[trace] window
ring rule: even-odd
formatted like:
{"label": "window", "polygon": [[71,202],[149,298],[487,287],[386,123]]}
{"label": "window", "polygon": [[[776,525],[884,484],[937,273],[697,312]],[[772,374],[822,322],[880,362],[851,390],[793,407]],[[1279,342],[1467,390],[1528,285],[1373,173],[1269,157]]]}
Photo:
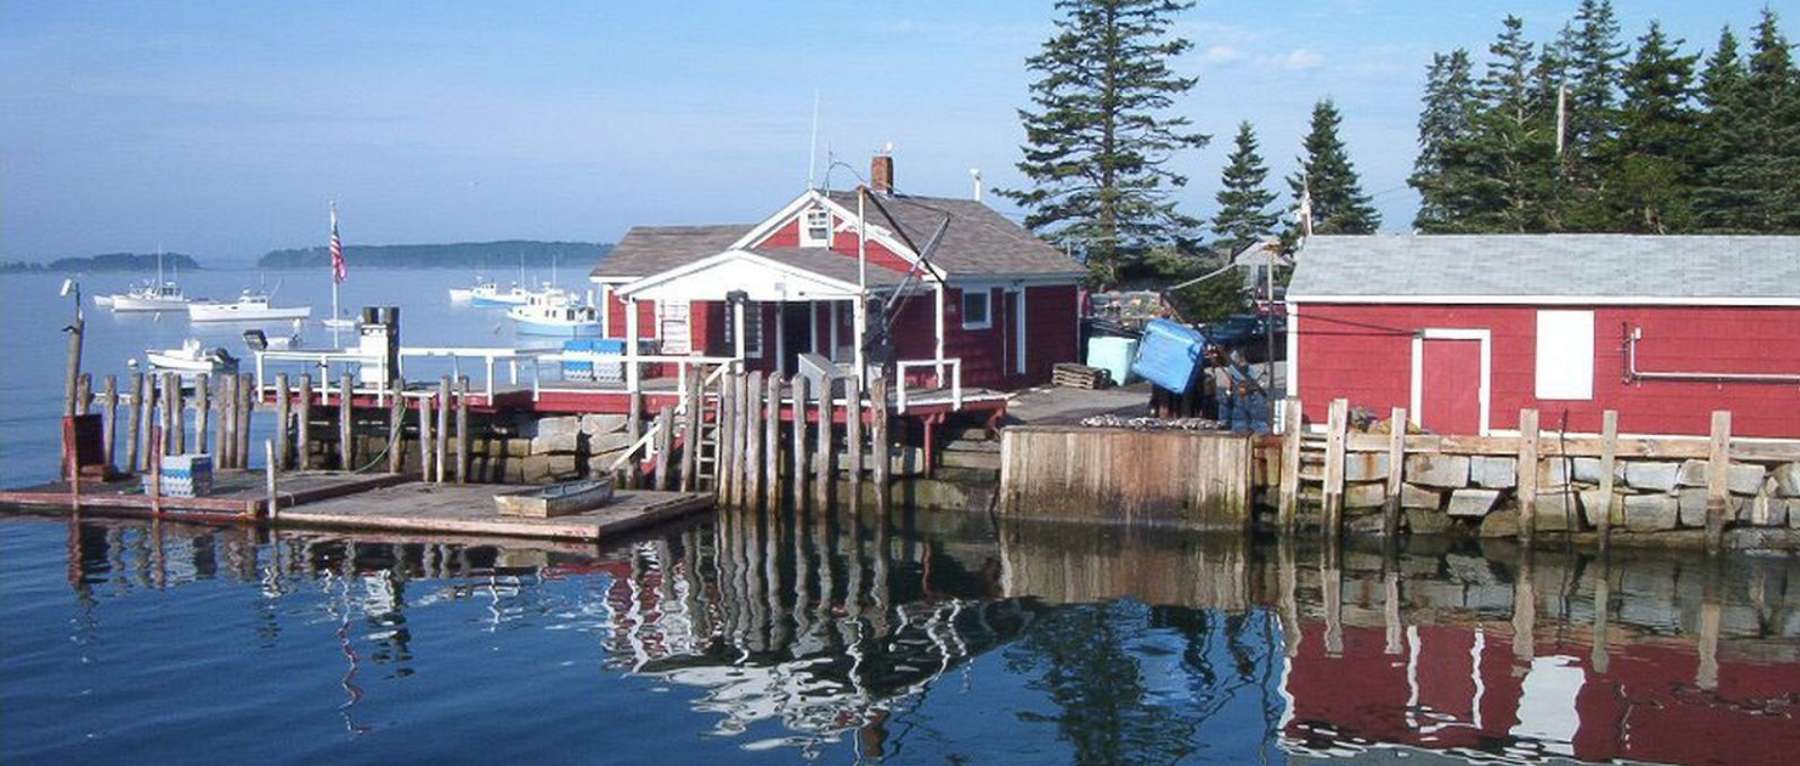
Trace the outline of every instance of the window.
{"label": "window", "polygon": [[800,243],[803,247],[829,247],[831,243],[832,223],[829,211],[823,209],[815,208],[807,211],[804,216],[804,225],[801,232]]}
{"label": "window", "polygon": [[991,292],[985,288],[980,289],[965,289],[962,293],[962,328],[967,329],[986,329],[992,326],[991,307]]}
{"label": "window", "polygon": [[1594,362],[1594,317],[1592,311],[1568,310],[1544,310],[1537,313],[1535,396],[1540,400],[1591,400],[1593,396]]}
{"label": "window", "polygon": [[[761,358],[763,354],[762,304],[755,301],[745,301],[743,305],[743,327],[737,331],[743,332],[745,355],[748,358]],[[732,344],[731,348],[735,349],[735,338],[728,338],[728,342]],[[728,303],[726,312],[734,311]],[[735,322],[735,318],[729,321]]]}

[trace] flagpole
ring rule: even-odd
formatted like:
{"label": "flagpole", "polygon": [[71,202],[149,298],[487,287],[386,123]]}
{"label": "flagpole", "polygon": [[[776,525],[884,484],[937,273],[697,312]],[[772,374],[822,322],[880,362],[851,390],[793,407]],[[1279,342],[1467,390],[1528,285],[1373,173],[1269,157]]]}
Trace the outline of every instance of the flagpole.
{"label": "flagpole", "polygon": [[[335,259],[330,266],[330,270],[332,286],[332,298],[331,317],[334,327],[340,316],[339,301],[339,283]],[[337,217],[335,207],[335,201],[332,201],[330,209],[331,229],[335,238],[337,229]]]}

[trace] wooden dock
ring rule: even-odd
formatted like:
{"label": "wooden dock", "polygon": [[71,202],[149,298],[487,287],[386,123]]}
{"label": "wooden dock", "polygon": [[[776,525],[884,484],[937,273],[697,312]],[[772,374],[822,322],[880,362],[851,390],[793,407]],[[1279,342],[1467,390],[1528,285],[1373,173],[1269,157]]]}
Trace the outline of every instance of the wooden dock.
{"label": "wooden dock", "polygon": [[[279,507],[271,517],[263,472],[227,470],[216,473],[213,493],[203,497],[150,497],[138,481],[82,482],[78,500],[82,514],[227,523],[258,523],[281,527],[314,527],[407,533],[540,539],[588,542],[710,509],[714,504],[711,494],[621,490],[609,504],[593,511],[550,519],[499,516],[492,498],[495,493],[521,488],[509,485],[428,484],[395,474],[362,475],[328,471],[290,472],[281,476],[276,492]],[[69,513],[76,504],[66,481],[0,491],[0,505],[36,512]]]}
{"label": "wooden dock", "polygon": [[459,485],[410,482],[283,510],[278,516],[278,525],[450,534],[594,541],[629,530],[668,521],[713,507],[711,494],[649,491],[619,490],[610,504],[584,513],[552,518],[503,517],[496,513],[493,494],[519,488],[507,485]]}

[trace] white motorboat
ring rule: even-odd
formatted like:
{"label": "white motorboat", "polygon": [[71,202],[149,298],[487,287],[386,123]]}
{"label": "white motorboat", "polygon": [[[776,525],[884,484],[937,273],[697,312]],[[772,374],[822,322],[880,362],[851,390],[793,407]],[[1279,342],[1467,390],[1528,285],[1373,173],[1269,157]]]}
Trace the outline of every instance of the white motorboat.
{"label": "white motorboat", "polygon": [[470,288],[468,301],[472,306],[483,307],[506,307],[526,305],[534,293],[515,284],[503,289],[494,282],[486,282]]}
{"label": "white motorboat", "polygon": [[126,292],[103,296],[95,295],[94,300],[96,306],[110,308],[116,312],[152,312],[185,310],[189,304],[204,301],[186,296],[175,279],[165,280],[163,275],[162,254],[159,247],[157,259],[158,269],[155,281],[132,286]]}
{"label": "white motorboat", "polygon": [[107,295],[97,294],[92,296],[92,300],[95,306],[99,308],[110,308],[113,306],[114,298],[112,295]]}
{"label": "white motorboat", "polygon": [[271,305],[269,295],[246,289],[234,302],[193,303],[188,306],[190,320],[198,322],[256,322],[302,320],[310,318],[311,306],[277,307]]}
{"label": "white motorboat", "polygon": [[541,292],[529,294],[527,304],[512,307],[507,313],[507,317],[516,323],[518,333],[567,337],[594,337],[599,335],[601,330],[597,307],[578,303],[571,294],[558,288],[549,288]]}
{"label": "white motorboat", "polygon": [[238,360],[221,347],[206,347],[197,338],[184,339],[182,347],[177,349],[147,350],[144,357],[154,369],[177,371],[183,374],[232,372],[238,368]]}

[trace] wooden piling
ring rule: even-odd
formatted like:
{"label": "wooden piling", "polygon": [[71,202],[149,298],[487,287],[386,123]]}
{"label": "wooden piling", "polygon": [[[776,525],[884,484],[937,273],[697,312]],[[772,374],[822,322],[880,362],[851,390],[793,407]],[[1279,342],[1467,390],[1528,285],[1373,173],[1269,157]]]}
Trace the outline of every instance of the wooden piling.
{"label": "wooden piling", "polygon": [[1536,409],[1521,409],[1519,420],[1520,439],[1517,460],[1516,494],[1519,513],[1518,524],[1520,537],[1528,545],[1535,536],[1536,516],[1536,502],[1539,491],[1539,451],[1540,441],[1539,414]]}
{"label": "wooden piling", "polygon": [[818,399],[818,416],[814,462],[815,500],[821,509],[828,508],[834,488],[833,409],[832,385],[830,380],[823,380]]}
{"label": "wooden piling", "polygon": [[1300,482],[1303,429],[1301,401],[1291,397],[1284,400],[1284,427],[1278,513],[1279,524],[1283,532],[1291,534],[1296,526],[1299,480]]}
{"label": "wooden piling", "polygon": [[393,390],[390,401],[389,414],[389,429],[387,445],[388,473],[400,474],[404,467],[405,446],[404,441],[404,421],[407,409],[404,395],[405,384],[403,379],[396,377],[393,381]]}
{"label": "wooden piling", "polygon": [[186,454],[188,450],[187,439],[187,406],[185,389],[179,374],[171,374],[170,378],[171,417],[174,427],[173,441],[175,454]]}
{"label": "wooden piling", "polygon": [[174,432],[175,389],[179,384],[178,379],[173,373],[164,372],[159,375],[159,385],[160,403],[157,423],[161,437],[158,446],[158,455],[165,456],[175,454],[174,445]]}
{"label": "wooden piling", "polygon": [[697,488],[695,477],[698,461],[700,425],[703,419],[702,402],[699,392],[703,378],[700,367],[696,366],[693,372],[687,379],[687,385],[683,392],[683,407],[685,414],[683,426],[682,453],[680,467],[679,489],[683,492],[690,492]]}
{"label": "wooden piling", "polygon": [[1405,452],[1404,448],[1407,431],[1407,409],[1399,407],[1391,409],[1388,460],[1388,470],[1383,525],[1384,536],[1390,541],[1397,535],[1401,509]]}
{"label": "wooden piling", "polygon": [[209,454],[212,443],[209,432],[211,425],[211,406],[210,377],[206,372],[200,372],[195,375],[195,424],[196,452]]}
{"label": "wooden piling", "polygon": [[1598,520],[1599,544],[1603,554],[1610,549],[1611,518],[1613,513],[1615,479],[1614,474],[1617,451],[1618,412],[1614,410],[1606,410],[1603,414],[1602,442],[1599,469],[1599,479],[1598,496],[1599,501]]}
{"label": "wooden piling", "polygon": [[[888,486],[892,455],[889,439],[889,413],[887,397],[888,383],[885,377],[878,377],[871,383],[871,450],[874,461],[873,478],[878,502],[884,502],[888,495]],[[885,526],[886,520],[882,519],[876,522]]]}
{"label": "wooden piling", "polygon": [[126,452],[124,466],[126,471],[133,472],[141,470],[140,453],[140,429],[142,421],[141,411],[144,403],[144,374],[136,372],[132,372],[130,382],[131,395],[129,408],[127,410],[127,431]]}
{"label": "wooden piling", "polygon": [[[764,504],[772,512],[780,506],[780,413],[782,392],[785,386],[781,373],[775,372],[766,377],[766,385],[763,428],[764,432],[763,440],[765,444],[763,470]],[[779,518],[779,514],[772,514],[770,518]]]}
{"label": "wooden piling", "polygon": [[667,491],[671,486],[669,473],[670,459],[669,453],[673,444],[671,432],[674,426],[672,408],[665,406],[659,410],[655,423],[656,435],[654,439],[656,453],[654,463],[654,488],[659,491]]}
{"label": "wooden piling", "polygon": [[91,373],[80,373],[77,378],[75,398],[76,414],[83,415],[90,414],[93,398]]}
{"label": "wooden piling", "polygon": [[217,466],[224,468],[236,468],[236,451],[239,407],[237,390],[240,382],[236,375],[227,375],[221,378],[218,407],[220,414],[219,450],[221,457]]}
{"label": "wooden piling", "polygon": [[737,372],[733,369],[727,371],[719,380],[719,417],[716,431],[717,441],[715,452],[715,495],[720,503],[728,505],[731,501],[735,442],[735,397],[733,393]]}
{"label": "wooden piling", "polygon": [[310,374],[301,374],[297,399],[296,432],[296,448],[298,465],[301,470],[309,470],[311,466],[311,404],[313,397],[313,388]]}
{"label": "wooden piling", "polygon": [[859,499],[860,485],[864,470],[863,411],[860,378],[854,377],[846,378],[845,427],[848,465],[848,477],[852,486],[852,497]]}
{"label": "wooden piling", "polygon": [[1343,494],[1345,481],[1346,437],[1348,410],[1347,398],[1332,400],[1328,413],[1328,429],[1324,472],[1323,507],[1325,534],[1334,538],[1340,534],[1342,529]]}
{"label": "wooden piling", "polygon": [[762,392],[765,387],[763,373],[759,370],[748,373],[741,398],[745,405],[742,417],[745,451],[742,461],[743,488],[740,492],[740,503],[746,507],[754,507],[761,494],[762,434]]}
{"label": "wooden piling", "polygon": [[1729,510],[1729,447],[1732,425],[1731,411],[1717,410],[1712,412],[1709,450],[1706,474],[1707,486],[1706,545],[1709,556],[1717,556],[1723,551],[1723,536]]}
{"label": "wooden piling", "polygon": [[797,374],[791,381],[792,413],[792,465],[790,479],[793,500],[796,506],[802,505],[806,496],[808,455],[808,443],[806,438],[807,408],[807,378]]}
{"label": "wooden piling", "polygon": [[[78,382],[80,371],[85,323],[81,316],[80,306],[77,306],[75,319],[69,329],[68,347],[66,363],[65,390],[65,415],[72,416],[77,414]],[[71,455],[71,465],[76,462]]]}
{"label": "wooden piling", "polygon": [[354,459],[354,382],[352,374],[344,372],[339,379],[338,405],[339,470],[347,472],[356,470]]}
{"label": "wooden piling", "polygon": [[[641,391],[633,391],[628,394],[627,430],[628,440],[628,449],[633,449],[645,433],[642,420],[643,400]],[[625,470],[626,486],[639,489],[642,479],[640,462],[634,455],[627,459]]]}
{"label": "wooden piling", "polygon": [[109,374],[105,377],[102,395],[105,403],[105,410],[103,424],[103,449],[105,457],[105,464],[109,467],[114,466],[116,431],[116,421],[118,410],[118,392],[116,375]]}
{"label": "wooden piling", "polygon": [[291,448],[289,427],[291,422],[292,403],[290,396],[290,383],[286,372],[276,375],[276,426],[274,430],[274,452],[277,468],[285,469],[288,464],[288,456]]}
{"label": "wooden piling", "polygon": [[470,384],[468,376],[461,376],[458,380],[456,423],[457,457],[456,478],[457,484],[467,484],[472,460],[471,450],[472,444],[472,435],[470,429],[470,416],[468,406]]}
{"label": "wooden piling", "polygon": [[434,453],[432,397],[428,390],[426,394],[418,399],[419,424],[419,438],[421,481],[430,482],[434,477],[433,457]]}
{"label": "wooden piling", "polygon": [[277,489],[277,469],[278,464],[275,445],[272,439],[265,439],[264,447],[265,455],[265,474],[267,505],[266,514],[270,520],[275,520],[279,514],[279,507]]}
{"label": "wooden piling", "polygon": [[732,389],[733,405],[733,421],[732,430],[733,440],[731,468],[732,476],[732,492],[730,496],[732,504],[741,507],[746,504],[748,477],[745,467],[749,446],[749,436],[746,426],[748,413],[746,393],[749,381],[749,372],[741,369],[734,378]]}
{"label": "wooden piling", "polygon": [[435,426],[436,438],[434,446],[435,478],[438,483],[443,483],[447,480],[448,464],[449,413],[451,404],[452,385],[450,375],[443,375],[440,380],[436,410],[436,421]]}
{"label": "wooden piling", "polygon": [[238,374],[238,391],[237,441],[234,451],[236,458],[236,468],[247,469],[249,465],[253,411],[260,393],[254,377],[249,373]]}
{"label": "wooden piling", "polygon": [[143,375],[143,384],[140,390],[141,407],[138,412],[140,420],[140,434],[142,441],[140,452],[140,470],[147,470],[152,466],[158,465],[157,457],[159,450],[157,435],[155,431],[155,414],[157,407],[157,373],[148,372]]}

